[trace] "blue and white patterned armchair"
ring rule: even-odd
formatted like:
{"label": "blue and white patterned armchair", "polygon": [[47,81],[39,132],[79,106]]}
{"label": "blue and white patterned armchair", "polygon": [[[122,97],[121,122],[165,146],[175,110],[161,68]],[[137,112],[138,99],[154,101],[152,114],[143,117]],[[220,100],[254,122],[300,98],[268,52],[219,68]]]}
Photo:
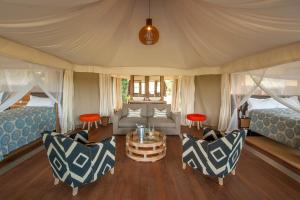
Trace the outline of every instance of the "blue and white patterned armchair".
{"label": "blue and white patterned armchair", "polygon": [[54,184],[57,185],[61,181],[67,184],[73,188],[73,196],[77,195],[78,191],[78,187],[96,181],[100,177],[109,172],[114,173],[115,155],[115,138],[112,137],[105,139],[98,143],[88,143],[88,135],[87,131],[80,131],[82,132],[68,136],[53,132],[46,132],[42,134],[43,141],[55,180]]}
{"label": "blue and white patterned armchair", "polygon": [[[183,149],[182,159],[183,165],[183,169],[186,169],[186,164],[192,167],[192,168],[200,170],[203,174],[218,177],[219,184],[223,186],[223,178],[231,173],[235,176],[235,170],[237,162],[241,154],[241,151],[245,141],[246,134],[246,130],[236,130],[226,135],[211,142],[205,140],[201,140],[194,137],[184,134],[184,137],[182,141]],[[207,134],[212,134],[212,130],[206,129],[205,132]]]}

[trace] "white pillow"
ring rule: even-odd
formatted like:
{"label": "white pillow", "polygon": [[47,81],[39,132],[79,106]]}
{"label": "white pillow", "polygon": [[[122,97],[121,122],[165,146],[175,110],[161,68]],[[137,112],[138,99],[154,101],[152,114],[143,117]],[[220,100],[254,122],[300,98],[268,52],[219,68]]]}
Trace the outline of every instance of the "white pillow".
{"label": "white pillow", "polygon": [[132,117],[141,117],[141,108],[137,109],[133,110],[135,109],[128,108],[128,113],[127,117],[131,118]]}
{"label": "white pillow", "polygon": [[154,108],[154,113],[153,117],[156,118],[167,118],[167,109],[160,110],[156,108]]}
{"label": "white pillow", "polygon": [[257,109],[264,109],[267,101],[269,99],[262,99],[250,98],[247,100],[248,106],[248,111],[254,110]]}
{"label": "white pillow", "polygon": [[300,108],[300,104],[299,100],[297,96],[291,96],[293,97],[283,98],[288,104],[289,104],[295,107]]}
{"label": "white pillow", "polygon": [[286,107],[278,102],[271,98],[262,99],[250,98],[249,98],[247,102],[248,102],[248,111],[256,109],[265,109],[282,108],[286,108]]}
{"label": "white pillow", "polygon": [[30,96],[30,99],[26,106],[31,107],[53,107],[55,103],[54,101],[49,98],[42,97]]}
{"label": "white pillow", "polygon": [[[260,99],[253,98],[249,98],[247,102],[248,104],[248,111],[256,109],[265,109],[282,108],[287,108],[286,106],[277,101],[272,98]],[[283,98],[281,99],[285,101],[285,102],[292,105],[296,107],[300,107],[300,104],[297,96],[291,96],[293,97]]]}
{"label": "white pillow", "polygon": [[161,99],[161,97],[149,97],[150,101],[160,101]]}
{"label": "white pillow", "polygon": [[144,101],[144,97],[133,97],[133,100],[136,101]]}

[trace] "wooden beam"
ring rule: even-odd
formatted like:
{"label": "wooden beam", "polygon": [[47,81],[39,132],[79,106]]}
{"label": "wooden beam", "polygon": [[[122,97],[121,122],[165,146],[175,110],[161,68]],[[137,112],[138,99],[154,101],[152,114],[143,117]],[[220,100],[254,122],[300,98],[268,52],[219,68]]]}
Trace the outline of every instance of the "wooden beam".
{"label": "wooden beam", "polygon": [[130,95],[129,93],[130,97],[130,101],[131,100],[133,99],[134,91],[134,75],[131,75],[130,78],[130,85],[129,83],[130,91]]}
{"label": "wooden beam", "polygon": [[160,95],[162,102],[164,99],[164,95],[165,91],[164,93],[165,88],[164,81],[164,76],[160,76]]}
{"label": "wooden beam", "polygon": [[149,83],[150,77],[149,76],[145,76],[145,95],[146,99],[149,99]]}

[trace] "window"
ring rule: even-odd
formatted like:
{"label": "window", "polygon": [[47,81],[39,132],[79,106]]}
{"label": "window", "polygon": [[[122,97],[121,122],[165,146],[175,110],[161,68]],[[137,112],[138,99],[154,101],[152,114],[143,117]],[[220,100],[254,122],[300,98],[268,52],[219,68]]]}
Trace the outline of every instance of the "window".
{"label": "window", "polygon": [[155,93],[155,82],[154,81],[150,81],[149,84],[149,93],[150,95],[154,95]]}
{"label": "window", "polygon": [[134,84],[134,92],[135,94],[139,94],[140,92],[140,83],[135,81]]}
{"label": "window", "polygon": [[141,85],[141,94],[145,95],[145,82],[142,82]]}

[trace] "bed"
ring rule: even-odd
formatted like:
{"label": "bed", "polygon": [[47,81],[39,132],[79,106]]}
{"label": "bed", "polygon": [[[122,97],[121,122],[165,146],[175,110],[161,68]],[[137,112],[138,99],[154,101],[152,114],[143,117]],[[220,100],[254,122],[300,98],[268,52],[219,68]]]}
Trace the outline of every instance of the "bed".
{"label": "bed", "polygon": [[256,109],[249,112],[250,121],[250,125],[249,129],[254,132],[262,135],[272,139],[278,142],[300,150],[300,114],[294,111],[287,108],[275,108],[271,109]]}
{"label": "bed", "polygon": [[23,108],[12,109],[0,112],[0,161],[4,159],[6,155],[15,150],[27,144],[28,144],[41,137],[41,133],[45,131],[50,131],[55,130],[56,126],[56,111],[55,107],[21,107]]}

